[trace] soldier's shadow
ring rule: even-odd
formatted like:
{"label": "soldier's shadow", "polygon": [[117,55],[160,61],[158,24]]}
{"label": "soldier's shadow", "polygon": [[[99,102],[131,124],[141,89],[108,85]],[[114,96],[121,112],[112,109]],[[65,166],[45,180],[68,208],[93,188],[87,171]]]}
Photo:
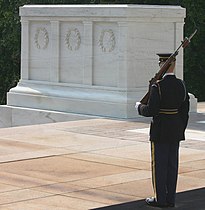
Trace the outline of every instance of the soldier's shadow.
{"label": "soldier's shadow", "polygon": [[[177,193],[177,203],[175,208],[165,208],[168,209],[189,210],[195,210],[193,209],[200,210],[205,210],[205,203],[204,199],[205,195],[205,188],[201,188],[199,189],[198,189]],[[139,200],[137,201],[129,202],[115,205],[109,206],[104,207],[95,209],[96,210],[136,210],[140,209],[140,210],[161,209],[159,208],[155,208],[147,206],[144,200]]]}

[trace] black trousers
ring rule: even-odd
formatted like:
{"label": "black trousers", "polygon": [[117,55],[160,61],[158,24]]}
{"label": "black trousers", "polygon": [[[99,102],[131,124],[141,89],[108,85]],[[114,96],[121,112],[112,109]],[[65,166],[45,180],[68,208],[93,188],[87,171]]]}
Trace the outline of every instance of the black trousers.
{"label": "black trousers", "polygon": [[152,164],[152,180],[155,197],[158,203],[163,205],[167,203],[171,203],[174,204],[175,202],[176,189],[178,173],[179,151],[179,142],[173,143],[161,143],[151,142]]}

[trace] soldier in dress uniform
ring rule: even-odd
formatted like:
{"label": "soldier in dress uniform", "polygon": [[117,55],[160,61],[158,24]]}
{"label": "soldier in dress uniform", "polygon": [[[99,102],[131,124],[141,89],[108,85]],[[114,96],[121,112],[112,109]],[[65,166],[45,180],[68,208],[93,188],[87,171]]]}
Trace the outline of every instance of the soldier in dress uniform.
{"label": "soldier in dress uniform", "polygon": [[[175,61],[173,61],[162,79],[152,85],[149,100],[147,106],[137,101],[135,107],[140,115],[147,117],[153,117],[150,128],[151,153],[152,155],[152,180],[155,196],[145,200],[148,205],[156,207],[175,207],[175,202],[176,188],[178,173],[178,167],[179,145],[180,141],[185,139],[184,133],[188,123],[189,101],[189,97],[184,82],[176,77],[174,73],[175,67]],[[159,65],[161,67],[171,54],[157,54],[159,57]]]}

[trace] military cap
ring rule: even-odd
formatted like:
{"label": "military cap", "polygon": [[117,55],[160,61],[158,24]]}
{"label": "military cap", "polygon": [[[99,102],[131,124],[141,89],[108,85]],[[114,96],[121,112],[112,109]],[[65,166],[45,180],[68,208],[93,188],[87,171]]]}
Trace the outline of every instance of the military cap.
{"label": "military cap", "polygon": [[171,53],[160,53],[156,54],[159,56],[159,62],[164,62],[173,54]]}

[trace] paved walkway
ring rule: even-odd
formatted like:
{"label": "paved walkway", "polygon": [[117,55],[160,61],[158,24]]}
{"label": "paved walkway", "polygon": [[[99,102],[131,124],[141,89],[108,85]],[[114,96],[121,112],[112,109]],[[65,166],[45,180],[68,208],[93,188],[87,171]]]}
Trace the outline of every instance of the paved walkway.
{"label": "paved walkway", "polygon": [[[134,121],[119,120],[99,118],[87,119],[60,123],[17,127],[0,129],[0,210],[61,210],[114,209],[139,209],[148,210],[153,208],[145,206],[144,198],[153,195],[151,180],[150,161],[150,145],[148,141],[149,118],[140,118]],[[205,103],[199,103],[199,113],[191,116],[187,133],[187,140],[181,144],[180,153],[180,170],[177,191],[177,205],[175,209],[194,210],[200,210],[205,209],[204,199],[205,195]]]}

